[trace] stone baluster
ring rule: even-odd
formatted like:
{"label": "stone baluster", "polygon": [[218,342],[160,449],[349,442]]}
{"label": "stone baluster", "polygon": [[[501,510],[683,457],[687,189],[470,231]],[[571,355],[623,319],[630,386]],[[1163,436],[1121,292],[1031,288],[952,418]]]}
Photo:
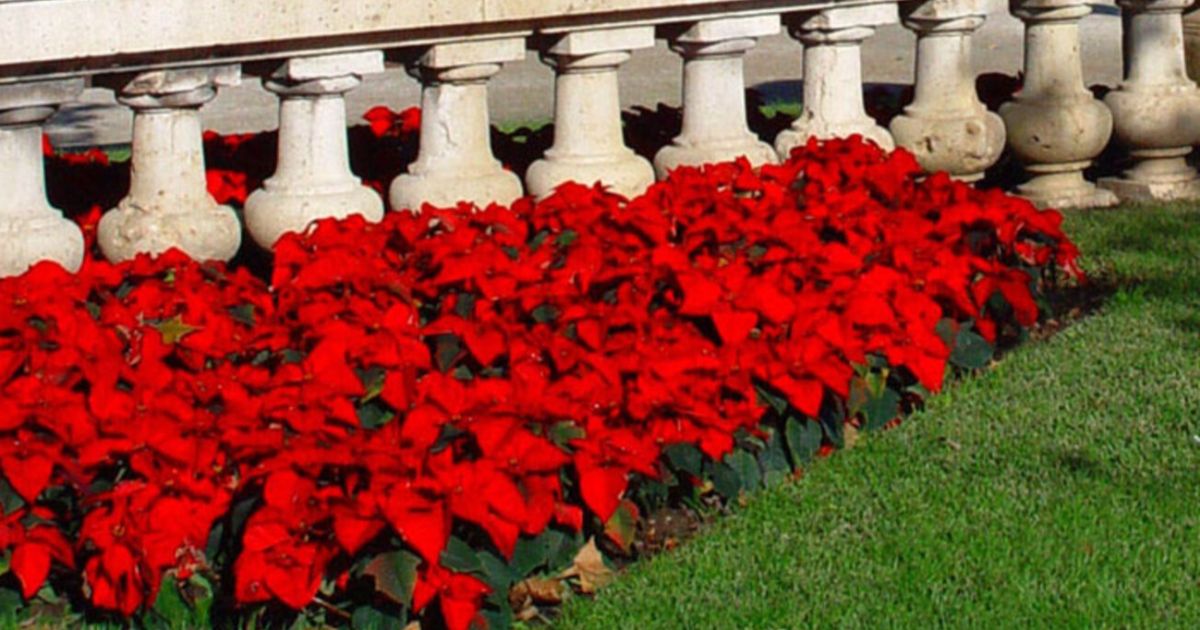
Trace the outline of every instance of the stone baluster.
{"label": "stone baluster", "polygon": [[289,59],[262,79],[263,86],[280,97],[277,171],[245,201],[245,220],[247,232],[261,247],[270,248],[285,232],[302,231],[313,221],[324,218],[339,218],[358,214],[372,222],[383,218],[383,200],[351,173],[346,129],[345,94],[360,85],[364,74],[383,72],[383,52],[368,52]]}
{"label": "stone baluster", "polygon": [[1194,81],[1200,81],[1200,11],[1192,10],[1183,16],[1183,37],[1187,71],[1190,78]]}
{"label": "stone baluster", "polygon": [[753,165],[776,162],[778,158],[772,146],[760,141],[748,127],[746,118],[743,56],[757,43],[757,38],[778,33],[780,29],[779,16],[754,16],[703,21],[692,24],[671,38],[671,48],[683,57],[683,121],[681,134],[668,146],[660,150],[654,158],[655,173],[661,180],[671,170],[681,165],[699,166],[708,163],[728,161],[744,156]]}
{"label": "stone baluster", "polygon": [[988,111],[975,92],[975,75],[971,55],[971,36],[985,21],[985,11],[979,0],[926,0],[905,6],[904,25],[917,34],[915,100],[890,123],[890,130],[898,145],[912,152],[926,172],[944,171],[959,179],[973,181],[983,178],[984,172],[999,159],[1005,144],[1005,125],[998,115]]}
{"label": "stone baluster", "polygon": [[540,197],[548,196],[560,184],[572,180],[589,185],[599,181],[616,193],[628,196],[639,194],[654,181],[654,170],[650,163],[633,152],[624,144],[618,87],[618,70],[620,65],[630,58],[632,50],[654,46],[654,29],[650,26],[631,27],[569,32],[558,36],[543,51],[542,60],[556,69],[555,94],[555,127],[553,144],[544,157],[531,165],[526,176],[527,192]]}
{"label": "stone baluster", "polygon": [[1011,12],[1025,22],[1025,60],[1023,89],[999,110],[1007,128],[1009,145],[1033,178],[1018,188],[1019,193],[1041,207],[1097,207],[1114,205],[1118,200],[1112,192],[1098,188],[1084,178],[1083,172],[1104,149],[1112,133],[1112,117],[1107,107],[1095,99],[1083,82],[1078,22],[1092,10],[1084,0],[1011,0]]}
{"label": "stone baluster", "polygon": [[1127,51],[1125,79],[1118,89],[1109,93],[1104,101],[1113,113],[1116,140],[1129,150],[1134,163],[1121,177],[1101,179],[1100,186],[1127,200],[1168,200],[1200,197],[1200,178],[1186,160],[1194,145],[1200,142],[1200,88],[1188,78],[1185,65],[1182,25],[1182,12],[1193,0],[1119,0],[1125,15]]}
{"label": "stone baluster", "polygon": [[842,138],[858,134],[886,149],[895,147],[891,134],[866,114],[863,101],[863,86],[861,64],[861,45],[881,25],[896,23],[898,19],[896,4],[891,3],[826,9],[816,13],[801,13],[788,17],[789,34],[804,44],[804,78],[803,111],[791,128],[780,133],[774,142],[779,156],[786,158],[794,147],[802,146],[811,138]]}
{"label": "stone baluster", "polygon": [[55,261],[68,270],[75,271],[80,267],[84,254],[84,243],[79,227],[47,202],[42,139],[43,124],[63,103],[75,100],[82,91],[85,83],[82,79],[63,80],[6,85],[0,86],[0,192],[0,259],[0,277],[18,276],[39,261]]}
{"label": "stone baluster", "polygon": [[232,209],[218,204],[207,191],[199,107],[214,98],[217,86],[236,84],[240,79],[240,67],[228,66],[150,71],[138,75],[120,89],[118,100],[134,110],[130,191],[117,207],[103,215],[98,227],[98,241],[105,256],[111,261],[124,261],[142,253],[156,255],[174,247],[199,260],[229,260],[238,252],[241,239],[241,227]]}
{"label": "stone baluster", "polygon": [[523,195],[520,179],[501,165],[492,153],[486,82],[501,69],[503,63],[524,59],[525,51],[524,38],[508,38],[497,40],[441,44],[430,47],[408,70],[423,83],[419,155],[406,174],[400,176],[391,184],[389,196],[392,209],[418,211],[426,202],[436,207],[451,207],[462,200],[483,207],[491,203],[509,204]]}

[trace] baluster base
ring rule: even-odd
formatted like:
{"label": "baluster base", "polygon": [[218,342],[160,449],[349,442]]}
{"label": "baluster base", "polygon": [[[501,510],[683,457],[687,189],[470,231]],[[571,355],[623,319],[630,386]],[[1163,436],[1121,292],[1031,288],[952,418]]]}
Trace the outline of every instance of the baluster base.
{"label": "baluster base", "polygon": [[1141,201],[1168,201],[1200,198],[1200,180],[1195,169],[1188,165],[1185,158],[1190,151],[1190,147],[1185,149],[1137,152],[1132,155],[1140,161],[1120,177],[1105,178],[1098,181],[1101,187],[1114,193],[1122,200]]}
{"label": "baluster base", "polygon": [[[20,275],[33,265],[42,261],[55,261],[70,272],[78,271],[84,256],[84,242],[79,226],[73,222],[60,216],[37,216],[30,219],[0,222],[0,274],[0,278]],[[47,206],[43,208],[30,209],[31,213],[42,215],[52,212],[58,214],[57,210]]]}
{"label": "baluster base", "polygon": [[1078,164],[1070,164],[1054,165],[1073,169],[1050,172],[1039,171],[1029,168],[1034,176],[1031,180],[1018,186],[1017,192],[1040,208],[1053,208],[1057,209],[1110,207],[1118,204],[1118,197],[1111,191],[1100,188],[1083,177],[1083,169],[1089,164],[1086,162]]}
{"label": "baluster base", "polygon": [[873,142],[884,150],[890,151],[895,148],[895,143],[889,131],[878,125],[870,118],[856,121],[834,122],[817,120],[811,116],[802,115],[790,128],[781,132],[776,138],[775,147],[780,157],[786,161],[794,148],[805,146],[811,137],[823,140],[835,138],[847,138],[853,135],[860,135],[865,140]]}
{"label": "baluster base", "polygon": [[210,205],[188,204],[185,211],[143,207],[127,199],[102,217],[98,226],[97,235],[104,257],[115,262],[132,259],[142,252],[154,256],[176,247],[196,260],[230,260],[235,256],[240,246],[242,228],[233,209],[210,201]]}
{"label": "baluster base", "polygon": [[994,113],[984,110],[977,113],[940,115],[936,112],[918,112],[910,108],[893,120],[890,129],[898,144],[912,152],[927,172],[946,171],[957,180],[970,182],[979,180],[1000,155],[1006,142],[1006,133],[1003,121]]}
{"label": "baluster base", "polygon": [[694,166],[731,161],[743,156],[755,167],[779,161],[778,156],[772,147],[752,135],[718,144],[708,139],[703,146],[690,146],[680,143],[674,143],[663,148],[655,155],[654,168],[658,179],[665,179],[669,172],[680,166]]}
{"label": "baluster base", "polygon": [[558,157],[547,151],[546,158],[535,162],[530,167],[526,176],[528,192],[539,198],[547,197],[560,185],[571,180],[589,186],[599,181],[612,192],[631,198],[645,191],[655,180],[655,170],[647,160],[631,152],[608,156]]}
{"label": "baluster base", "polygon": [[315,221],[323,219],[340,219],[359,214],[371,223],[381,221],[384,214],[383,200],[374,191],[355,182],[340,190],[306,190],[293,187],[278,188],[267,179],[263,188],[254,192],[246,201],[244,215],[247,231],[254,236],[255,241],[267,247],[271,246],[285,233],[296,230],[300,226],[307,227]]}
{"label": "baluster base", "polygon": [[418,213],[426,203],[435,208],[447,208],[456,206],[460,202],[471,203],[482,209],[491,204],[509,205],[523,196],[522,182],[514,173],[504,170],[497,164],[494,169],[462,169],[466,174],[460,177],[446,171],[401,174],[392,182],[389,192],[389,202],[392,210],[407,210]]}

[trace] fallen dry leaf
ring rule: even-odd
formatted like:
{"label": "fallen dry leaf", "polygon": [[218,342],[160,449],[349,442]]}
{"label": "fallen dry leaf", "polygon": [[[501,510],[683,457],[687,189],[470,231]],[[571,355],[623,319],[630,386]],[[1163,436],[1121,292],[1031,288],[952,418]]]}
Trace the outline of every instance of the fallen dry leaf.
{"label": "fallen dry leaf", "polygon": [[613,571],[605,564],[603,556],[596,545],[594,536],[576,555],[571,566],[560,574],[559,578],[567,578],[574,577],[578,579],[580,592],[591,595],[613,579]]}
{"label": "fallen dry leaf", "polygon": [[564,586],[560,579],[540,577],[532,577],[515,584],[510,590],[509,599],[515,610],[521,605],[529,603],[545,605],[558,605],[562,603]]}
{"label": "fallen dry leaf", "polygon": [[846,449],[850,449],[854,448],[858,441],[860,432],[858,428],[851,424],[848,423],[844,425],[844,444]]}

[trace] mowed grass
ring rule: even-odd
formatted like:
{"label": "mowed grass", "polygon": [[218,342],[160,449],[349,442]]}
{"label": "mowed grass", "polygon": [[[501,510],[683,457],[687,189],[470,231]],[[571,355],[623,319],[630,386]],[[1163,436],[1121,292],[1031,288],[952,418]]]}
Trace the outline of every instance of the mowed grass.
{"label": "mowed grass", "polygon": [[796,628],[814,626],[863,627],[1200,627],[1200,437],[1200,340],[1200,206],[1179,204],[1069,213],[1066,228],[1085,253],[1087,270],[1114,280],[1120,287],[1098,312],[1049,339],[1020,346],[985,373],[956,382],[898,429],[868,436],[859,446],[815,464],[799,482],[751,497],[747,505],[673,552],[635,565],[594,600],[572,599],[559,625],[564,628]]}

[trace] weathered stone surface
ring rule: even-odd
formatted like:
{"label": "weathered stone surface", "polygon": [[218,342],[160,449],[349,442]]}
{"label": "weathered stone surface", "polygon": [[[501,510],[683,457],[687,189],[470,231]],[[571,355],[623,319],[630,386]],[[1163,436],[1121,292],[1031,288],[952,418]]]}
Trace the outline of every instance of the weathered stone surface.
{"label": "weathered stone surface", "polygon": [[435,46],[425,52],[411,70],[423,83],[419,156],[406,173],[398,177],[390,186],[389,199],[393,209],[418,212],[425,203],[438,207],[450,207],[463,200],[483,208],[492,203],[509,204],[523,195],[520,179],[502,166],[492,154],[487,96],[487,81],[501,69],[503,63],[524,57],[524,41],[520,38],[508,38],[491,42],[476,42]]}
{"label": "weathered stone surface", "polygon": [[1083,0],[1012,0],[1012,12],[1025,22],[1025,76],[1023,89],[999,110],[1007,128],[1009,145],[1033,178],[1018,188],[1019,193],[1041,207],[1094,207],[1115,205],[1118,199],[1112,192],[1100,189],[1084,179],[1083,171],[1107,144],[1112,132],[1112,114],[1083,84],[1078,21],[1092,10]]}
{"label": "weathered stone surface", "polygon": [[553,145],[541,160],[534,162],[526,173],[527,192],[538,197],[548,196],[559,185],[568,181],[577,181],[588,185],[600,181],[619,194],[630,196],[640,193],[654,181],[654,167],[624,145],[620,114],[617,74],[619,66],[630,58],[632,48],[645,48],[653,45],[653,28],[633,27],[625,29],[571,32],[560,37],[547,47],[543,60],[555,68],[555,135]]}
{"label": "weathered stone surface", "polygon": [[758,37],[774,34],[781,29],[778,16],[757,17],[699,22],[672,38],[672,48],[684,58],[683,101],[683,124],[681,134],[655,155],[654,164],[657,176],[664,179],[671,170],[681,165],[695,166],[745,157],[755,166],[777,161],[777,155],[771,146],[762,142],[748,129],[744,96],[743,56],[755,43]]}
{"label": "weathered stone surface", "polygon": [[861,44],[873,34],[877,26],[896,22],[898,18],[895,3],[844,8],[828,9],[815,14],[804,13],[789,17],[789,33],[804,44],[804,110],[789,130],[781,131],[774,144],[780,157],[787,157],[793,148],[804,145],[810,138],[842,138],[858,134],[888,150],[894,147],[893,139],[887,130],[879,126],[865,112],[862,89]]}
{"label": "weathered stone surface", "polygon": [[1185,46],[1186,67],[1190,78],[1194,81],[1200,80],[1200,11],[1192,11],[1183,16],[1183,35]]}
{"label": "weathered stone surface", "polygon": [[134,78],[120,96],[121,101],[135,110],[130,191],[117,207],[103,215],[98,227],[98,241],[105,256],[112,261],[128,260],[140,253],[159,254],[174,246],[198,260],[229,260],[236,254],[241,242],[241,227],[232,209],[217,204],[207,191],[198,107],[213,97],[217,83],[231,80],[227,69],[206,70],[208,81],[200,80],[194,71],[152,73]]}
{"label": "weathered stone surface", "polygon": [[1100,185],[1124,199],[1153,200],[1171,200],[1197,197],[1200,192],[1200,181],[1195,170],[1187,164],[1186,157],[1200,140],[1200,88],[1188,78],[1185,64],[1181,13],[1194,0],[1122,0],[1121,7],[1126,14],[1128,54],[1126,77],[1118,89],[1107,94],[1105,101],[1114,116],[1116,140],[1128,150],[1135,163],[1122,177],[1101,180]]}
{"label": "weathered stone surface", "polygon": [[288,60],[263,81],[265,87],[280,96],[280,122],[276,173],[247,199],[244,213],[247,232],[261,247],[270,248],[286,232],[301,231],[318,219],[360,215],[370,221],[377,221],[383,218],[383,201],[375,192],[365,187],[350,169],[347,141],[344,94],[361,84],[361,74],[383,71],[382,52],[332,57]]}
{"label": "weathered stone surface", "polygon": [[[234,61],[249,61],[248,57],[288,57],[376,47],[382,42],[399,42],[413,46],[449,43],[478,36],[493,38],[535,29],[625,26],[630,14],[644,24],[779,12],[778,2],[711,0],[385,0],[334,2],[327,0],[117,0],[25,0],[17,2],[0,2],[0,79],[6,75],[5,67],[34,66],[41,72],[110,67],[114,58],[123,63],[162,65],[162,52],[173,52],[171,59],[224,57]],[[482,23],[505,24],[512,31],[482,33],[474,27]],[[833,0],[814,0],[805,5],[814,9],[834,5]]]}
{"label": "weathered stone surface", "polygon": [[926,172],[945,171],[955,177],[969,181],[977,180],[998,160],[1004,148],[1005,132],[1003,121],[995,114],[986,110],[975,92],[975,74],[971,54],[971,35],[986,20],[980,0],[927,0],[918,4],[907,5],[904,24],[918,34],[915,101],[890,123],[890,130],[898,145],[912,151]]}
{"label": "weathered stone surface", "polygon": [[0,277],[19,275],[36,262],[51,260],[72,271],[77,270],[82,262],[84,245],[81,231],[75,223],[64,218],[59,210],[49,205],[46,195],[42,146],[42,124],[59,103],[75,98],[84,89],[81,79],[0,87],[0,166],[0,241]]}

